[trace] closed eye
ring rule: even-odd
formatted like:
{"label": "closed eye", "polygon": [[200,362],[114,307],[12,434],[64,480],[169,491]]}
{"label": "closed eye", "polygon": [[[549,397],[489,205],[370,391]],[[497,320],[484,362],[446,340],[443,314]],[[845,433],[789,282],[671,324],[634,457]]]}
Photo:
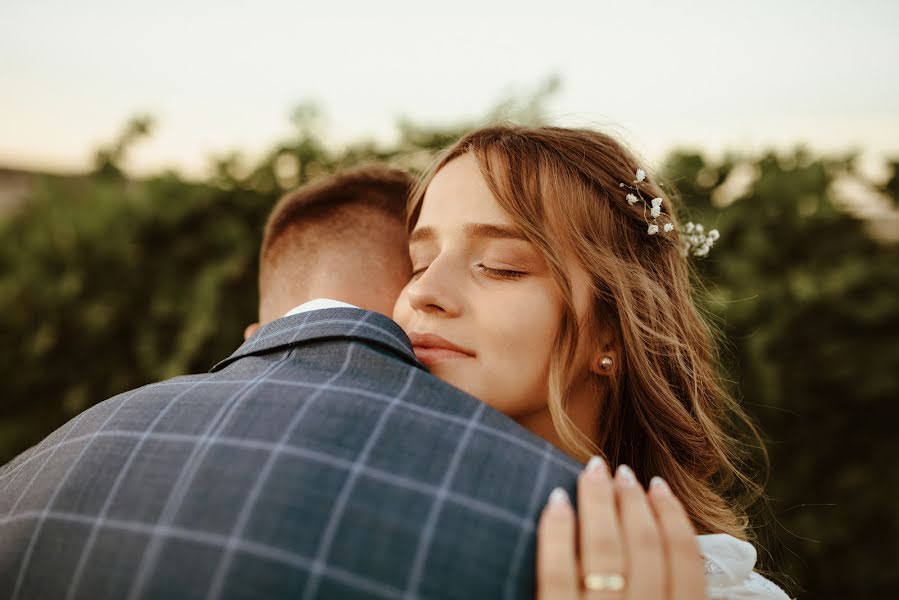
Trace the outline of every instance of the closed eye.
{"label": "closed eye", "polygon": [[490,268],[480,263],[478,266],[484,272],[490,276],[506,279],[519,279],[525,275],[526,273],[520,271],[496,269]]}
{"label": "closed eye", "polygon": [[[528,273],[519,271],[500,269],[496,269],[488,267],[482,264],[478,264],[477,266],[483,272],[489,276],[497,278],[515,280],[522,278],[522,277]],[[410,280],[414,280],[419,276],[426,271],[428,267],[424,267],[415,270],[411,273]]]}

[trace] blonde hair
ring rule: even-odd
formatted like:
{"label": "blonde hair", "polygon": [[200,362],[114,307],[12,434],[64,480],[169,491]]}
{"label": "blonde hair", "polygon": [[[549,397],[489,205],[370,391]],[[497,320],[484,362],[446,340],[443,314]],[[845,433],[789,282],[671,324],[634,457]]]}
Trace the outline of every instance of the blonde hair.
{"label": "blonde hair", "polygon": [[[585,461],[593,454],[603,454],[612,466],[627,463],[644,479],[658,474],[670,484],[700,533],[726,533],[745,540],[749,537],[745,507],[761,493],[761,486],[752,480],[745,461],[754,447],[764,455],[764,447],[753,423],[720,383],[714,330],[701,316],[692,299],[692,272],[680,252],[677,231],[649,236],[642,204],[629,205],[619,182],[630,183],[639,165],[635,157],[610,136],[590,130],[543,127],[490,126],[469,133],[443,152],[419,181],[410,198],[406,221],[410,232],[417,221],[426,189],[436,172],[459,155],[470,154],[476,160],[494,198],[546,258],[564,303],[559,332],[552,348],[547,403],[564,451]],[[617,350],[618,363],[612,372],[601,407],[598,439],[592,440],[578,430],[566,413],[565,402],[585,362],[584,353],[596,354],[596,344],[605,339]],[[582,323],[577,320],[566,257],[573,256],[590,276],[592,306]],[[649,197],[663,196],[662,190],[650,176],[640,186]],[[747,446],[736,433],[738,424],[745,425],[752,441]],[[672,198],[666,197],[665,210],[677,227]],[[740,485],[745,493],[741,499],[727,496]]]}

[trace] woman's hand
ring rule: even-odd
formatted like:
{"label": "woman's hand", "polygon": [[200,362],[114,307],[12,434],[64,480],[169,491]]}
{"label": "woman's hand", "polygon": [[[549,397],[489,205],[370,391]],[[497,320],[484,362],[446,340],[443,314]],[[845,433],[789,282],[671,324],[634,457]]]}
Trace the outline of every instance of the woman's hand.
{"label": "woman's hand", "polygon": [[649,494],[645,493],[628,466],[619,467],[613,480],[604,461],[595,456],[578,479],[578,512],[576,516],[565,491],[559,488],[553,491],[539,521],[537,536],[537,600],[621,599],[634,600],[698,600],[706,598],[703,564],[693,528],[682,506],[662,479],[652,478]]}

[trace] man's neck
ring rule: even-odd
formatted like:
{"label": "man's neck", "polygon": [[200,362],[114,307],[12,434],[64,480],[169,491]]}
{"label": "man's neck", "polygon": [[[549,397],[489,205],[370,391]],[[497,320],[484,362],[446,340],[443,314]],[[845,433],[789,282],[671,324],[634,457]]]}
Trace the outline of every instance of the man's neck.
{"label": "man's neck", "polygon": [[336,286],[316,287],[311,290],[304,290],[302,294],[285,294],[272,298],[268,298],[268,302],[263,303],[262,318],[261,322],[265,323],[282,317],[288,312],[308,302],[322,299],[331,300],[355,307],[380,313],[390,317],[393,310],[393,304],[401,289],[397,286],[391,287],[371,285],[367,287],[355,285],[353,289],[342,288]]}
{"label": "man's neck", "polygon": [[348,308],[360,308],[357,306],[344,302],[328,298],[317,298],[303,303],[293,308],[284,315],[285,317],[313,310],[341,307]]}

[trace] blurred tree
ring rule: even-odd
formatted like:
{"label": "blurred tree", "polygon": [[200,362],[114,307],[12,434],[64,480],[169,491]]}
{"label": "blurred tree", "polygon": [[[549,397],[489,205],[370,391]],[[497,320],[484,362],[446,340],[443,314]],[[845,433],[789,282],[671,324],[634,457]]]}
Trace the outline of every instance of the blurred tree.
{"label": "blurred tree", "polygon": [[758,507],[756,521],[763,544],[775,554],[767,563],[794,578],[802,595],[815,598],[887,598],[895,593],[898,575],[871,557],[899,554],[899,509],[884,509],[884,499],[899,493],[899,470],[893,465],[899,443],[892,432],[899,417],[899,355],[890,348],[899,335],[899,246],[870,238],[863,223],[841,209],[833,196],[832,183],[852,170],[852,159],[817,159],[801,149],[791,154],[746,158],[756,176],[746,192],[724,207],[713,206],[714,187],[722,184],[734,167],[734,157],[713,165],[694,154],[675,154],[667,160],[666,178],[678,181],[688,211],[719,228],[722,236],[709,258],[696,264],[710,291],[704,306],[718,318],[732,347],[729,369],[736,392],[767,434],[771,473],[768,489],[770,513]]}
{"label": "blurred tree", "polygon": [[98,149],[95,153],[94,162],[94,173],[97,177],[109,179],[120,179],[125,177],[122,165],[126,153],[139,140],[150,135],[155,123],[152,117],[145,115],[135,117],[128,121],[118,137],[111,143]]}
{"label": "blurred tree", "polygon": [[899,208],[899,160],[890,161],[889,166],[892,174],[882,188],[882,190],[892,201],[894,207]]}

